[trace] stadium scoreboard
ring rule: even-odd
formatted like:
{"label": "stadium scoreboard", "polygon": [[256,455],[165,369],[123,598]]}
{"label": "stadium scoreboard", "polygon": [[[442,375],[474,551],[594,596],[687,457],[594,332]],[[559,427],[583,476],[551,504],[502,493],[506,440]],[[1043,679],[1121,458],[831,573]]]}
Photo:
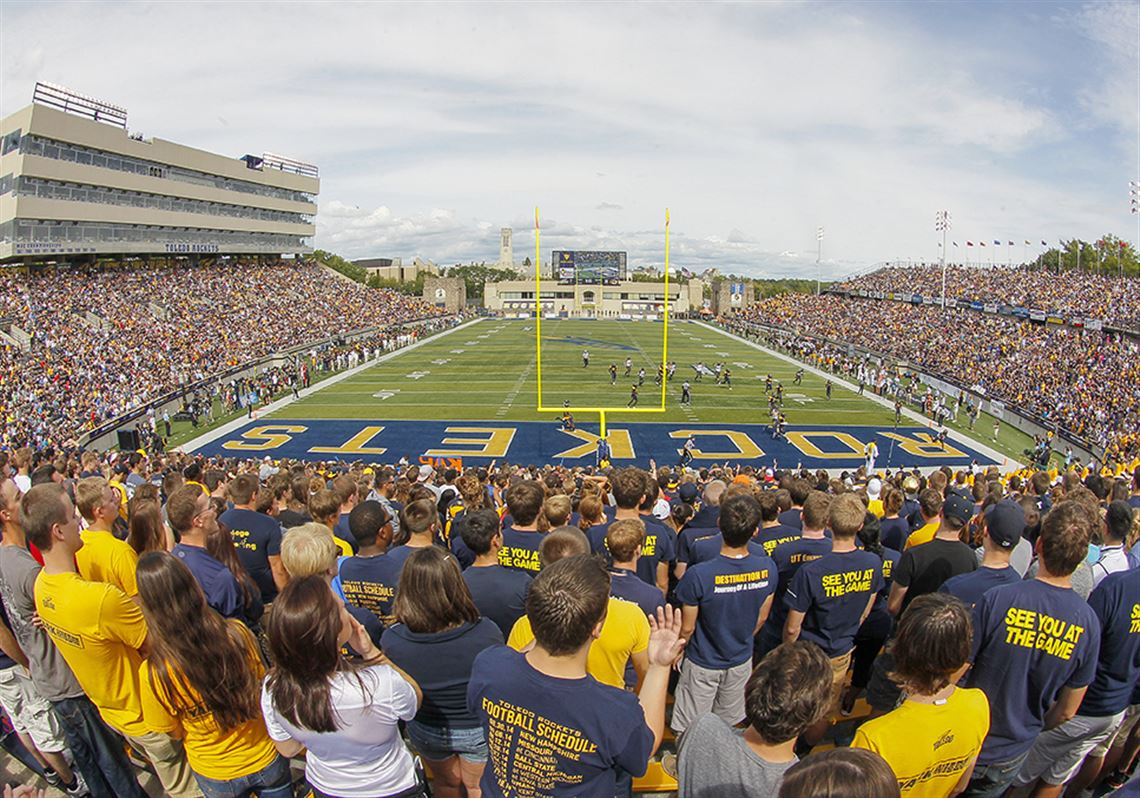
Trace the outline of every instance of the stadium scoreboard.
{"label": "stadium scoreboard", "polygon": [[577,284],[619,285],[627,277],[627,254],[623,251],[570,251],[554,250],[552,254],[552,276],[562,285]]}

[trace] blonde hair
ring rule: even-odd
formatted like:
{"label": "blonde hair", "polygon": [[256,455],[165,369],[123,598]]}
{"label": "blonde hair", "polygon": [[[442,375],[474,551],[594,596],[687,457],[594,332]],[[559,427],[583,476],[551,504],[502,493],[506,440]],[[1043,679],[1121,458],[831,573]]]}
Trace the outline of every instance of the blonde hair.
{"label": "blonde hair", "polygon": [[76,507],[84,519],[89,523],[94,520],[93,515],[95,508],[102,504],[105,489],[110,485],[107,480],[102,477],[88,477],[77,481],[75,490],[76,500]]}
{"label": "blonde hair", "polygon": [[303,525],[289,529],[282,538],[280,561],[292,580],[314,575],[324,575],[336,566],[339,549],[329,528],[323,524],[308,523]]}

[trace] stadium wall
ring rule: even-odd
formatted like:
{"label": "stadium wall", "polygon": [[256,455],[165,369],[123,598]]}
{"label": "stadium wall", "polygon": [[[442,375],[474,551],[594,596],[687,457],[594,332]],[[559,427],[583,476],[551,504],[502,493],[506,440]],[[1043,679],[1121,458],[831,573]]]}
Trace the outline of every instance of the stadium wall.
{"label": "stadium wall", "polygon": [[[580,284],[566,284],[552,280],[541,280],[539,286],[540,300],[544,313],[563,313],[576,318],[656,318],[663,313],[665,296],[665,283],[656,283],[624,281],[616,285]],[[534,280],[485,282],[484,307],[494,313],[527,315],[533,313],[535,307]],[[669,283],[670,314],[682,314],[697,310],[702,306],[704,282],[690,279],[687,283]]]}

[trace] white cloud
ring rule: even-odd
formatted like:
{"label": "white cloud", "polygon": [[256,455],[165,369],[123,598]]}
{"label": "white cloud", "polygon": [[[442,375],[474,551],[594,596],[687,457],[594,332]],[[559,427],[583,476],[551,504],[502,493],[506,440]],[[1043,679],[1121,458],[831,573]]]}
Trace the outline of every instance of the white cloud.
{"label": "white cloud", "polygon": [[[1095,4],[1053,20],[1026,13],[1002,48],[947,34],[929,13],[934,6],[759,4],[268,4],[4,3],[0,40],[0,115],[26,104],[35,80],[48,80],[129,107],[133,129],[233,156],[266,150],[317,163],[323,170],[317,245],[351,257],[420,255],[442,263],[498,259],[498,228],[513,225],[519,254],[536,205],[544,214],[543,248],[625,248],[636,265],[663,261],[663,210],[670,208],[676,265],[711,265],[776,273],[815,273],[816,226],[827,227],[823,250],[827,270],[838,273],[898,257],[937,257],[934,212],[951,208],[956,238],[1033,238],[1112,233],[1136,237],[1121,189],[1102,176],[1119,171],[1119,156],[1100,146],[1100,135],[1135,144],[1137,126],[1136,4]],[[1075,19],[1096,50],[1064,65],[1076,88],[1038,85],[1043,34]],[[997,8],[960,6],[984,30]],[[1085,125],[1074,127],[1072,107],[1083,102]]]}

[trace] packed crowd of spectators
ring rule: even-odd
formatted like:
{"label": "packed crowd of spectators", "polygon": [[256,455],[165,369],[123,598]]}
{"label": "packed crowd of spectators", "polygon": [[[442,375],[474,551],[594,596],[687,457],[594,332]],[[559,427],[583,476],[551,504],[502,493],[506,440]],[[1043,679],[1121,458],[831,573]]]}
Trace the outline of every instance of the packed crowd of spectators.
{"label": "packed crowd of spectators", "polygon": [[984,396],[1003,400],[1106,451],[1106,459],[1128,461],[1140,452],[1140,342],[1128,336],[1061,326],[1048,326],[961,309],[943,310],[935,306],[824,295],[785,294],[751,305],[742,316],[749,321],[792,329],[800,334],[854,344],[935,374]]}
{"label": "packed crowd of spectators", "polygon": [[358,796],[569,795],[594,798],[626,797],[651,764],[676,777],[679,798],[998,798],[1011,786],[1040,795],[1131,783],[1140,747],[1140,640],[1132,607],[1140,602],[1140,470],[1114,479],[1090,472],[967,470],[829,473],[722,465],[698,469],[495,465],[438,471],[429,464],[206,459],[187,454],[0,452],[0,705],[15,731],[1,740],[8,753],[72,796],[142,798],[135,759],[146,760],[167,795]]}
{"label": "packed crowd of spectators", "polygon": [[289,261],[269,264],[235,262],[165,268],[124,267],[101,270],[68,270],[0,275],[0,319],[32,337],[29,350],[0,341],[0,440],[10,445],[58,445],[105,421],[146,405],[157,397],[232,367],[291,347],[366,328],[403,323],[436,315],[437,311],[419,299],[386,290],[370,289],[342,278],[311,262]]}
{"label": "packed crowd of spectators", "polygon": [[[1103,320],[1106,324],[1140,331],[1140,279],[1087,272],[1065,271],[1054,273],[1046,270],[999,266],[982,267],[947,266],[946,298],[1002,304],[1053,313],[1077,315]],[[885,267],[840,283],[837,287],[842,290],[862,290],[942,297],[942,268],[937,265],[908,265]]]}

